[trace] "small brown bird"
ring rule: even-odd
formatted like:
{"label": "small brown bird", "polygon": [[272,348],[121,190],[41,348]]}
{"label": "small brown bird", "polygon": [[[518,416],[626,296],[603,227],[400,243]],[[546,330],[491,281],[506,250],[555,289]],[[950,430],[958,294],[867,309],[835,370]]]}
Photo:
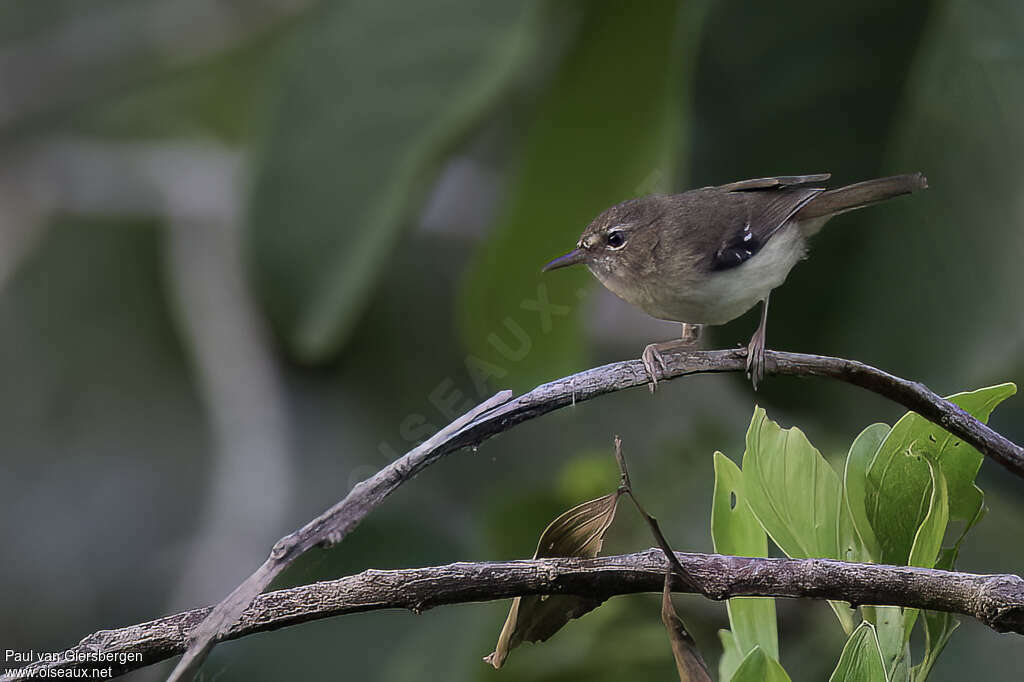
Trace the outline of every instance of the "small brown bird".
{"label": "small brown bird", "polygon": [[604,211],[584,230],[576,249],[545,265],[543,271],[583,263],[607,289],[656,318],[683,323],[682,339],[648,345],[641,356],[654,388],[657,382],[656,364],[668,370],[661,352],[692,346],[698,341],[702,325],[719,325],[731,321],[762,301],[760,323],[747,347],[746,369],[755,389],[763,377],[767,309],[770,292],[784,282],[790,271],[807,253],[807,241],[833,216],[928,187],[925,176],[918,173],[879,178],[830,190],[823,186],[830,173],[753,179],[671,195],[653,195],[622,202]]}

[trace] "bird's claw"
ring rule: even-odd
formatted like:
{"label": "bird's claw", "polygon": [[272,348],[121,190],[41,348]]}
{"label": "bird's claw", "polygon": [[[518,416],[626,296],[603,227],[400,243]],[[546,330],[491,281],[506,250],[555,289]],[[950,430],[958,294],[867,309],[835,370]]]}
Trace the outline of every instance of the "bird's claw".
{"label": "bird's claw", "polygon": [[641,358],[647,374],[650,378],[649,389],[652,394],[655,392],[658,380],[656,367],[655,363],[661,367],[662,372],[667,372],[668,368],[663,356],[656,344],[649,344],[643,351]]}
{"label": "bird's claw", "polygon": [[765,367],[765,343],[763,335],[758,332],[756,332],[747,347],[746,368],[746,376],[752,383],[755,391],[763,380]]}

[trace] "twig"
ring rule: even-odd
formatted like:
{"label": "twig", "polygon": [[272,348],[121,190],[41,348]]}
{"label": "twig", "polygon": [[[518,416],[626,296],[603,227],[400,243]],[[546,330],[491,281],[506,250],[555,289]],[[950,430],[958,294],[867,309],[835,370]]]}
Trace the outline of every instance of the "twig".
{"label": "twig", "polygon": [[689,590],[696,592],[702,592],[699,584],[687,571],[676,558],[675,554],[661,530],[657,520],[645,510],[633,492],[624,455],[622,451],[622,439],[617,434],[614,438],[614,454],[620,470],[620,481],[619,492],[628,495],[633,504],[648,526],[655,540],[662,551],[674,574],[682,580]]}
{"label": "twig", "polygon": [[[196,670],[217,639],[223,637],[257,595],[289,564],[306,551],[323,542],[338,542],[390,493],[444,455],[477,444],[516,425],[565,406],[589,400],[597,396],[647,384],[648,377],[641,360],[630,360],[598,367],[542,385],[512,401],[510,392],[503,392],[353,488],[343,500],[298,531],[280,540],[262,566],[210,612],[210,616],[193,631],[192,644],[168,681],[179,682]],[[918,383],[905,380],[864,364],[840,358],[773,351],[766,351],[766,374],[829,377],[861,387],[888,398],[930,420],[993,459],[1018,476],[1024,477],[1024,449]],[[667,367],[662,376],[666,380],[690,374],[745,371],[745,350],[718,350],[714,351],[682,351],[664,355]]]}
{"label": "twig", "polygon": [[[503,562],[456,563],[443,566],[388,571],[368,570],[353,576],[269,593],[258,597],[224,638],[231,639],[318,619],[379,609],[408,609],[418,613],[438,605],[496,600],[531,594],[576,594],[605,599],[618,594],[662,591],[667,564],[660,548],[644,552],[591,559],[549,559]],[[858,604],[894,605],[952,612],[972,616],[996,630],[1024,634],[1024,580],[1015,575],[980,575],[910,567],[847,563],[832,560],[743,558],[709,554],[677,553],[677,559],[700,585],[700,590],[719,600],[739,596],[763,596],[838,600]],[[141,654],[141,661],[113,664],[115,676],[171,657],[184,651],[188,633],[212,611],[206,607],[115,630],[98,631],[51,663],[37,663],[2,681],[26,680],[43,668],[99,669],[112,663],[89,661],[87,655],[109,661],[126,654]]]}
{"label": "twig", "polygon": [[661,618],[668,634],[680,682],[711,681],[706,664],[698,648],[676,612],[671,600],[672,576],[676,575],[689,590],[707,596],[712,596],[704,592],[701,583],[693,577],[677,558],[661,530],[657,520],[644,509],[633,491],[624,454],[622,450],[622,438],[618,435],[614,436],[614,453],[620,472],[619,493],[627,495],[647,524],[666,560],[667,566],[664,578],[662,599]]}

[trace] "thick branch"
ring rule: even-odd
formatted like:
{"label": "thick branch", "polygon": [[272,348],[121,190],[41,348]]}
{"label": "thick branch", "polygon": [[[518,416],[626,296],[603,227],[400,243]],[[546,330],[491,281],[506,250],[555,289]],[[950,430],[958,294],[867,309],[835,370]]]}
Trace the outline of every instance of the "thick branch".
{"label": "thick branch", "polygon": [[[606,599],[612,595],[661,591],[667,562],[660,548],[640,553],[591,559],[549,559],[505,562],[458,563],[435,567],[386,571],[370,570],[345,578],[268,593],[257,598],[224,638],[229,639],[318,619],[373,610],[401,608],[419,612],[438,605],[495,600],[530,594],[573,594]],[[891,605],[946,611],[972,616],[996,630],[1024,633],[1024,580],[1015,575],[979,575],[918,568],[848,563],[829,560],[761,559],[702,554],[675,553],[700,590],[721,599],[737,596],[766,596],[838,600],[858,604]],[[2,678],[6,680],[27,680],[41,668],[106,668],[117,654],[142,653],[141,661],[114,665],[115,676],[183,652],[188,634],[211,610],[203,608],[116,630],[101,631],[87,637],[56,662],[39,664],[23,669],[21,676]],[[80,660],[85,653],[100,654],[103,661]],[[676,589],[689,590],[679,582]]]}
{"label": "thick branch", "polygon": [[[262,566],[218,605],[193,633],[193,642],[170,677],[168,682],[180,682],[195,672],[217,640],[227,633],[248,605],[297,557],[318,544],[339,542],[394,490],[446,454],[481,442],[520,423],[562,407],[616,391],[647,384],[648,380],[642,361],[632,360],[597,367],[538,387],[512,401],[510,392],[503,392],[441,430],[438,434],[355,486],[343,500],[300,529],[280,540]],[[1024,477],[1024,450],[919,383],[902,379],[853,360],[766,350],[766,374],[829,377],[859,386],[888,398],[930,420],[992,458],[1017,475]],[[677,352],[666,356],[667,368],[664,380],[697,373],[745,371],[745,351],[739,350]]]}

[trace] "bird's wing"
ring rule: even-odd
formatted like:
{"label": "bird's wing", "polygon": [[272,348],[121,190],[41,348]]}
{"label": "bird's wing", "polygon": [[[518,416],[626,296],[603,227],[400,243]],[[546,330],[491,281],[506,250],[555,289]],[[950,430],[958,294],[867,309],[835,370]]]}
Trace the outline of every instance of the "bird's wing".
{"label": "bird's wing", "polygon": [[831,177],[830,172],[829,173],[815,174],[792,176],[780,176],[752,179],[730,183],[716,187],[715,189],[732,192],[739,191],[751,191],[773,189],[784,187],[797,187],[823,183]]}
{"label": "bird's wing", "polygon": [[[811,187],[812,180],[806,180],[795,186],[781,182],[790,178],[773,178],[760,181],[747,181],[748,183],[757,182],[780,181],[775,186],[767,185],[755,189],[750,187],[740,190],[730,189],[726,190],[733,200],[721,203],[727,214],[717,216],[724,228],[711,259],[711,270],[726,270],[741,265],[758,253],[775,233],[803,207],[816,196],[826,190],[822,187]],[[798,176],[802,178],[828,178],[824,175],[814,176]],[[723,187],[734,187],[742,183],[734,183]]]}

